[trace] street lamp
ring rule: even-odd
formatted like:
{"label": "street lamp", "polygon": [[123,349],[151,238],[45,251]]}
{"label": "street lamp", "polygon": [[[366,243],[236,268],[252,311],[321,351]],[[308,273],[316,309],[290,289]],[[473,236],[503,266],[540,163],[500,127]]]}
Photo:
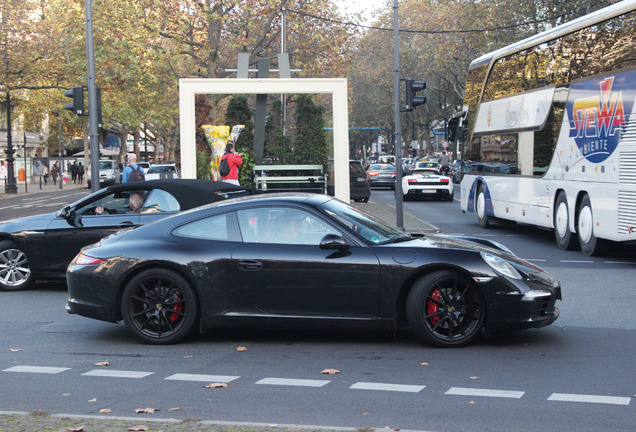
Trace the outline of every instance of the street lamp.
{"label": "street lamp", "polygon": [[13,164],[15,159],[14,159],[13,155],[15,151],[12,146],[11,125],[11,110],[10,93],[7,89],[6,95],[7,117],[7,149],[4,151],[7,155],[7,182],[5,186],[5,193],[10,194],[17,194],[17,187],[15,177],[14,166]]}

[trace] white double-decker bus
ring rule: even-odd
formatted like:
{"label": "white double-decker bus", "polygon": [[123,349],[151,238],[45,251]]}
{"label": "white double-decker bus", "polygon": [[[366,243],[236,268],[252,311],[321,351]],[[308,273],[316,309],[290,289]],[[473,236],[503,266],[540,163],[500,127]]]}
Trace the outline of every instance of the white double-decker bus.
{"label": "white double-decker bus", "polygon": [[461,210],[476,213],[481,226],[488,228],[497,218],[554,229],[557,244],[564,249],[580,248],[585,255],[599,254],[605,241],[636,242],[636,28],[636,0],[621,2],[478,58],[470,64],[463,111],[449,124],[461,126],[451,134],[464,138],[462,157],[465,173],[461,183]]}

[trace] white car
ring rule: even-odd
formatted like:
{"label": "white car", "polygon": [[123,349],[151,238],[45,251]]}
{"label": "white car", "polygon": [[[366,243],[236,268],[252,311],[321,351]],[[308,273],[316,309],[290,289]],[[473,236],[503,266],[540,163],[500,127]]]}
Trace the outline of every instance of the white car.
{"label": "white car", "polygon": [[440,174],[439,170],[432,168],[420,168],[413,170],[409,175],[402,177],[402,188],[404,201],[417,197],[433,197],[449,201],[453,201],[454,193],[453,183],[450,177],[446,176]]}
{"label": "white car", "polygon": [[145,174],[145,180],[168,179],[176,179],[180,178],[177,170],[175,164],[154,164],[149,167],[147,172]]}

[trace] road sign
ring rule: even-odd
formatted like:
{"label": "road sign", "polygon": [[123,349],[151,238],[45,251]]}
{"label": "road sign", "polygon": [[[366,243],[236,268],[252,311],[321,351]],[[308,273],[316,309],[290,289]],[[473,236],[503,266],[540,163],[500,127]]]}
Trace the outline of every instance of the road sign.
{"label": "road sign", "polygon": [[444,149],[446,149],[450,146],[449,145],[448,141],[443,141],[442,144],[441,144]]}

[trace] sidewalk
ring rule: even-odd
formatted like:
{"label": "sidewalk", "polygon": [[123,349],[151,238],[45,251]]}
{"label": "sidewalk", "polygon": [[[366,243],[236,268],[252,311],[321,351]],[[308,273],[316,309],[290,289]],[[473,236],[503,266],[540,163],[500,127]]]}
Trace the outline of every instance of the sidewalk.
{"label": "sidewalk", "polygon": [[68,181],[62,185],[62,189],[60,189],[60,184],[59,180],[55,186],[50,178],[46,185],[42,182],[40,185],[39,179],[34,183],[28,183],[25,193],[25,182],[16,182],[17,186],[17,194],[9,194],[5,193],[5,184],[0,179],[0,199],[13,198],[20,196],[43,193],[67,190],[86,189],[88,188],[85,180],[83,184],[75,183]]}

